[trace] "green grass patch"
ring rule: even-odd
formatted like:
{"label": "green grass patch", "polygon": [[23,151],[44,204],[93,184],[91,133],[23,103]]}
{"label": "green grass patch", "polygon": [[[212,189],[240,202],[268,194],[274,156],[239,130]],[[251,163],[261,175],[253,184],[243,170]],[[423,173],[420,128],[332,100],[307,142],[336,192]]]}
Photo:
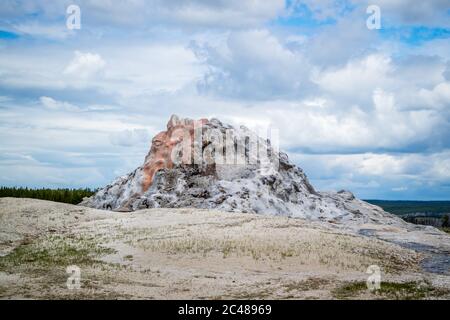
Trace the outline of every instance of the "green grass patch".
{"label": "green grass patch", "polygon": [[32,269],[35,271],[40,270],[45,271],[51,268],[64,266],[75,265],[81,267],[101,262],[97,259],[101,256],[114,253],[115,250],[103,247],[92,238],[58,236],[52,235],[41,238],[29,243],[25,243],[17,247],[9,254],[0,258],[0,269],[6,272],[15,273],[23,269]]}
{"label": "green grass patch", "polygon": [[[17,275],[22,282],[16,285],[12,284],[8,288],[0,289],[0,297],[19,297],[45,299],[113,299],[127,296],[118,294],[113,291],[102,289],[107,273],[121,266],[102,261],[101,257],[110,254],[116,253],[116,250],[102,246],[100,241],[92,237],[77,235],[68,236],[64,235],[49,235],[32,240],[25,241],[7,255],[0,258],[0,271],[10,274]],[[66,268],[72,265],[79,267],[81,271],[81,290],[68,290],[67,285],[68,274]]]}

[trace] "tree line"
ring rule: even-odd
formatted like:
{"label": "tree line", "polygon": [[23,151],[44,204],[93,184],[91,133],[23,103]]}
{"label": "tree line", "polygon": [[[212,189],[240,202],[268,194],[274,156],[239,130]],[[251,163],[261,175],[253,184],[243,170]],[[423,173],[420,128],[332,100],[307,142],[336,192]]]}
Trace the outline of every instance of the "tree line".
{"label": "tree line", "polygon": [[92,190],[88,188],[80,189],[59,188],[57,189],[44,188],[36,189],[32,188],[12,187],[0,187],[0,197],[32,198],[37,199],[73,204],[77,204],[81,202],[84,197],[88,197],[94,194],[96,190]]}
{"label": "tree line", "polygon": [[434,217],[441,217],[443,214],[450,213],[450,201],[407,201],[385,200],[365,200],[368,202],[375,205],[382,207],[386,211],[395,214],[400,215],[418,213],[427,214],[427,216],[432,216],[429,214],[435,214]]}
{"label": "tree line", "polygon": [[442,215],[441,217],[437,217],[417,216],[402,216],[402,218],[406,221],[414,224],[427,225],[428,225],[440,228],[441,227],[446,228],[450,227],[449,219],[449,215]]}

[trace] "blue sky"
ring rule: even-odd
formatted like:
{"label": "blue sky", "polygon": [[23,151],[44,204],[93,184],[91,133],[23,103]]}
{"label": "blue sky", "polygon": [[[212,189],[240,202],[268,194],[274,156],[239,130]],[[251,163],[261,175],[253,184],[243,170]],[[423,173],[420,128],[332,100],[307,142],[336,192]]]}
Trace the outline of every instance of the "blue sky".
{"label": "blue sky", "polygon": [[[0,6],[0,185],[38,187],[100,187],[140,165],[148,151],[151,137],[163,129],[170,115],[174,113],[187,117],[217,117],[226,122],[257,128],[271,126],[279,129],[281,146],[295,163],[304,169],[314,185],[321,190],[349,189],[362,198],[438,200],[450,199],[450,1],[377,0],[365,1],[326,0],[204,1],[197,0],[57,1],[3,0]],[[81,8],[81,30],[69,30],[66,26],[66,8],[73,3]],[[368,5],[378,5],[381,13],[381,30],[369,30],[366,25]]]}

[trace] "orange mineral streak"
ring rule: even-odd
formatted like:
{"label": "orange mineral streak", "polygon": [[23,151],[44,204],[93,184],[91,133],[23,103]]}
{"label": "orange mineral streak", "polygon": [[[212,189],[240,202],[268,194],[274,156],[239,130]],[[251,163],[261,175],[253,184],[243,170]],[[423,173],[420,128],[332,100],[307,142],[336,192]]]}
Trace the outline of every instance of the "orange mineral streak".
{"label": "orange mineral streak", "polygon": [[198,127],[208,123],[208,119],[193,120],[183,119],[179,120],[176,116],[172,116],[167,125],[167,131],[159,132],[153,139],[150,151],[145,160],[144,167],[144,178],[142,184],[143,192],[146,192],[152,183],[155,175],[160,169],[170,169],[174,167],[174,164],[172,160],[172,152],[175,146],[186,141],[183,139],[191,139],[187,145],[192,146],[194,139],[194,127]]}

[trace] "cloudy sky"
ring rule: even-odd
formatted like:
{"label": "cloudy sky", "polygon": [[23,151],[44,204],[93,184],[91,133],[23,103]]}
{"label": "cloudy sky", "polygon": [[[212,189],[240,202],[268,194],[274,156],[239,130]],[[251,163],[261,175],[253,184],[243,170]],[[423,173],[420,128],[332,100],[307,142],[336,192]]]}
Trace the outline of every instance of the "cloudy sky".
{"label": "cloudy sky", "polygon": [[[211,0],[129,0],[123,1],[101,0],[70,1],[38,0],[1,0],[0,5],[0,185],[38,187],[100,187],[141,164],[149,148],[151,136],[163,129],[170,115],[174,113],[187,117],[215,117],[233,124],[244,124],[251,128],[271,126],[279,129],[281,146],[295,163],[304,169],[316,187],[321,190],[349,189],[364,199],[450,199],[450,0],[415,1],[411,0],[291,0]],[[81,10],[81,29],[68,30],[66,8],[75,3]],[[381,13],[381,29],[369,29],[366,21],[370,15],[366,11],[369,5],[378,5]]]}

